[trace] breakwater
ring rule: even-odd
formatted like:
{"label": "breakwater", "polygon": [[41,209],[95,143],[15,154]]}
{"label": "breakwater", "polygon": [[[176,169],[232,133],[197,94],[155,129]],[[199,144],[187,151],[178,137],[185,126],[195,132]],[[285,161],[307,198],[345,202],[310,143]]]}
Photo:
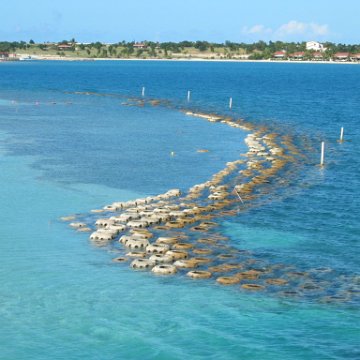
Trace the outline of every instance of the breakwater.
{"label": "breakwater", "polygon": [[[247,133],[245,140],[249,150],[237,159],[228,162],[225,167],[206,182],[197,184],[186,190],[172,189],[162,194],[125,202],[114,202],[101,209],[93,209],[90,214],[71,216],[63,218],[77,231],[90,233],[90,241],[96,246],[115,249],[119,254],[113,262],[126,264],[135,270],[148,270],[161,275],[182,275],[197,279],[208,279],[222,285],[237,285],[244,291],[264,291],[281,296],[315,299],[322,302],[350,301],[358,295],[357,287],[359,279],[356,275],[346,276],[338,276],[331,268],[317,267],[315,263],[312,269],[300,269],[290,264],[281,264],[262,259],[246,249],[240,249],[232,244],[227,237],[222,234],[220,220],[232,216],[240,216],[242,212],[269,200],[273,194],[284,190],[303,165],[310,162],[308,155],[309,149],[300,147],[291,135],[285,135],[270,127],[255,125],[247,121],[217,114],[212,114],[184,109],[179,109],[187,115],[211,122],[220,122],[240,131]],[[154,99],[146,100],[133,98],[121,104],[125,106],[171,106],[171,102]],[[86,93],[86,95],[107,96],[98,94]],[[201,148],[198,152],[207,152]]]}

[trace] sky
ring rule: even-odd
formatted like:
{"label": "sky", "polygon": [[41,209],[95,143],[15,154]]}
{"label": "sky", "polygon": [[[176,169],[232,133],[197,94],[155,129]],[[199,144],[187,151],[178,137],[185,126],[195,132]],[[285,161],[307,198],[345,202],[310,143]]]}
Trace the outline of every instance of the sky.
{"label": "sky", "polygon": [[252,42],[260,40],[304,41],[313,40],[340,43],[360,43],[360,0],[187,0],[30,0],[0,0],[0,14],[1,20],[0,41],[28,41],[32,38],[35,42],[58,41],[74,38],[80,42],[93,42],[98,41],[109,43],[123,41],[160,41],[205,40],[213,42],[223,42],[227,40],[235,42]]}

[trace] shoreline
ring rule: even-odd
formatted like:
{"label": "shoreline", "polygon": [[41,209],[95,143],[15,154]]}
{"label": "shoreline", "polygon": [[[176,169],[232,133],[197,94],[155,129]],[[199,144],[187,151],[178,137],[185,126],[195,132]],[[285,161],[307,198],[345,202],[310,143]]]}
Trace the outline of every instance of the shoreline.
{"label": "shoreline", "polygon": [[[33,57],[28,60],[22,60],[26,62],[30,61],[100,61],[157,61],[180,62],[207,62],[236,63],[274,63],[287,64],[291,63],[302,64],[333,64],[346,65],[344,64],[353,65],[360,65],[360,62],[344,61],[328,61],[322,60],[318,61],[306,60],[260,60],[238,59],[221,59],[199,58],[150,58],[145,59],[133,58],[97,58],[75,57],[52,56],[17,54],[21,56],[19,57],[28,56]],[[6,63],[13,61],[0,61]]]}

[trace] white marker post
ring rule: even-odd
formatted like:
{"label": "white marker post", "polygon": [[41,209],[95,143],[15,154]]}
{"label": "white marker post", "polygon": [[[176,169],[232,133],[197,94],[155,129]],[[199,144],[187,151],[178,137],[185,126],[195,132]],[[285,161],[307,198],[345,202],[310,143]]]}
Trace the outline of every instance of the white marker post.
{"label": "white marker post", "polygon": [[233,100],[232,97],[230,97],[229,102],[229,108],[232,109],[232,104]]}
{"label": "white marker post", "polygon": [[345,128],[341,127],[340,136],[340,143],[341,143],[345,140],[343,139],[344,137],[344,129]]}
{"label": "white marker post", "polygon": [[321,153],[320,166],[324,166],[324,162],[325,148],[325,142],[322,142],[321,145]]}
{"label": "white marker post", "polygon": [[142,87],[142,97],[146,96],[145,95],[145,87]]}
{"label": "white marker post", "polygon": [[191,91],[189,90],[187,93],[187,101],[190,102],[191,95]]}

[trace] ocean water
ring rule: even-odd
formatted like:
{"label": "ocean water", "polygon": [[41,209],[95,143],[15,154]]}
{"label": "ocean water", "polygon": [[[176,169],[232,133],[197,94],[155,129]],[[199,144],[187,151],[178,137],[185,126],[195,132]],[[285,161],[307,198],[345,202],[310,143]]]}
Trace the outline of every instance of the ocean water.
{"label": "ocean water", "polygon": [[[102,62],[31,62],[0,64],[0,359],[354,359],[360,358],[359,265],[360,115],[359,65],[178,62],[106,61]],[[242,118],[292,136],[300,144],[311,144],[303,149],[309,160],[299,167],[283,192],[248,210],[220,220],[220,231],[229,237],[232,246],[250,251],[257,258],[268,263],[283,263],[300,271],[323,267],[332,269],[324,277],[324,290],[320,298],[297,293],[289,297],[267,292],[248,293],[237,286],[223,287],[212,281],[193,281],[182,276],[158,277],[148,273],[132,271],[129,267],[111,262],[115,250],[95,248],[88,240],[88,234],[75,232],[58,219],[69,214],[85,213],[110,203],[161,193],[175,187],[183,190],[205,181],[246,150],[243,131],[182,114],[181,108],[218,113]],[[146,89],[146,97],[165,101],[159,106],[128,106],[129,100],[139,98],[143,85]],[[326,141],[326,167],[318,168],[321,141]],[[341,125],[345,130],[345,143],[337,143]],[[233,98],[233,110],[228,109],[229,96]],[[187,90],[191,90],[191,102],[186,102]],[[332,301],[319,301],[325,296],[332,296]],[[198,149],[208,149],[209,153],[197,153]]]}

